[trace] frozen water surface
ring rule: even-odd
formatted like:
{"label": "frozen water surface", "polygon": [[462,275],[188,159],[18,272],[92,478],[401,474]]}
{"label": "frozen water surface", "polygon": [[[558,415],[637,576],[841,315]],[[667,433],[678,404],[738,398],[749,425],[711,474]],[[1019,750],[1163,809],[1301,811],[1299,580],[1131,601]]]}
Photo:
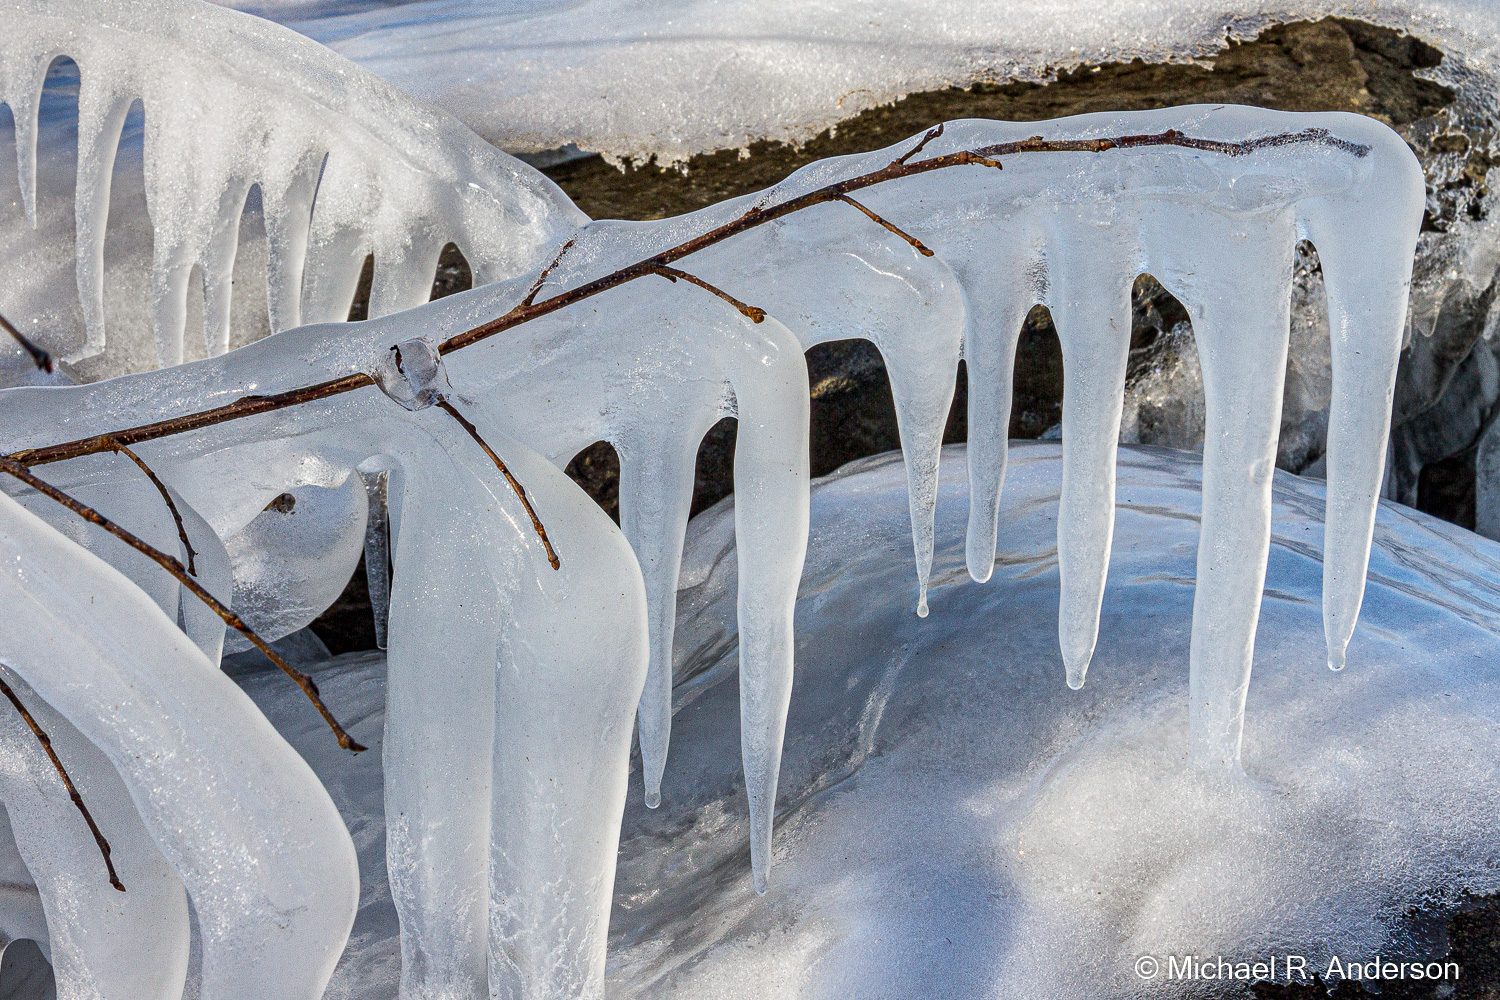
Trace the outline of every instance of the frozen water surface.
{"label": "frozen water surface", "polygon": [[[944,454],[930,617],[912,617],[905,472],[894,454],[863,461],[813,484],[811,542],[797,607],[798,669],[782,771],[776,880],[763,898],[750,888],[734,676],[735,550],[729,501],[693,521],[685,554],[676,657],[676,739],[657,812],[633,800],[626,814],[611,927],[610,997],[1112,997],[1185,995],[1183,984],[1144,984],[1132,972],[1136,955],[1303,953],[1320,970],[1329,954],[1364,957],[1432,946],[1404,915],[1500,887],[1500,864],[1492,834],[1500,750],[1500,687],[1492,668],[1500,641],[1500,547],[1414,511],[1381,505],[1366,600],[1343,673],[1326,671],[1319,604],[1322,484],[1276,474],[1273,541],[1241,776],[1229,782],[1186,766],[1186,674],[1202,471],[1197,458],[1148,448],[1121,448],[1116,536],[1098,651],[1087,688],[1067,690],[1056,642],[1057,554],[1051,539],[1062,475],[1058,444],[1015,443],[992,583],[976,585],[965,572],[963,448]],[[352,829],[362,864],[361,914],[328,996],[385,1000],[395,991],[395,925],[382,870],[379,779],[332,748],[276,677],[260,674],[241,683],[321,775]],[[337,658],[317,674],[325,691],[351,709],[359,739],[378,740],[384,674],[378,653]]]}

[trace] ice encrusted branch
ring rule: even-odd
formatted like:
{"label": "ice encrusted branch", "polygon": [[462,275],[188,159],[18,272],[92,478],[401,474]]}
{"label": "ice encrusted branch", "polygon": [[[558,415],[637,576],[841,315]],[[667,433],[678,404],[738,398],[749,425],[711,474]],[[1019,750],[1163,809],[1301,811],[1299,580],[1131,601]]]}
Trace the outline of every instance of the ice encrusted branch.
{"label": "ice encrusted branch", "polygon": [[112,848],[101,831],[53,746],[51,739],[9,684],[0,676],[0,692],[11,704],[24,721],[46,754],[62,782],[73,804],[85,822],[97,845],[105,865],[110,885],[118,891],[125,892],[126,888],[120,880],[112,860]]}
{"label": "ice encrusted branch", "polygon": [[352,739],[322,701],[317,687],[309,675],[291,666],[275,649],[252,630],[238,615],[212,595],[192,576],[179,560],[161,551],[92,508],[38,477],[23,465],[9,458],[0,458],[0,470],[64,507],[82,519],[103,529],[157,564],[206,605],[228,626],[238,631],[299,686],[335,735],[340,746],[355,753],[362,752],[367,748]]}
{"label": "ice encrusted branch", "polygon": [[[691,278],[669,265],[742,233],[827,202],[848,200],[849,193],[896,180],[954,167],[976,165],[1000,169],[999,156],[1054,152],[1094,152],[1155,146],[1176,146],[1237,156],[1263,149],[1302,143],[1326,145],[1359,157],[1368,154],[1368,146],[1343,140],[1323,129],[1316,128],[1235,142],[1197,139],[1172,129],[1153,135],[1126,135],[1084,140],[1048,140],[1038,137],[909,162],[904,157],[881,169],[836,182],[768,208],[752,208],[737,219],[591,281],[537,302],[534,296],[575,241],[568,240],[521,301],[503,315],[448,338],[439,345],[439,353],[447,355],[640,278],[660,274]],[[270,396],[250,395],[217,407],[89,437],[21,450],[5,457],[27,467],[61,461],[196,430],[234,420],[322,400],[378,383],[368,374],[356,373],[333,380],[303,386]],[[915,153],[943,132],[939,127],[926,135],[911,152]],[[711,287],[753,320],[748,306]],[[919,247],[912,237],[888,225],[897,235]]]}

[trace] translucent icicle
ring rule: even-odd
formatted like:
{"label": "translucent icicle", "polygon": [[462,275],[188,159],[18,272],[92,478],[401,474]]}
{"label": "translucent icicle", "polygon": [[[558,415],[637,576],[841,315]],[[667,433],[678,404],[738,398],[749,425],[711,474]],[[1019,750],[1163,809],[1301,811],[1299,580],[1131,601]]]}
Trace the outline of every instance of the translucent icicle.
{"label": "translucent icicle", "polygon": [[1324,565],[1324,618],[1330,668],[1341,669],[1361,606],[1376,508],[1385,471],[1392,401],[1411,278],[1413,254],[1423,209],[1424,187],[1420,164],[1402,139],[1374,122],[1362,121],[1355,134],[1373,147],[1368,160],[1361,164],[1356,183],[1336,196],[1299,205],[1299,221],[1307,238],[1316,246],[1322,266],[1329,310],[1333,383],[1327,446],[1327,504]]}
{"label": "translucent icicle", "polygon": [[387,649],[390,596],[390,523],[388,515],[388,495],[390,476],[388,469],[373,472],[360,472],[367,495],[367,516],[364,555],[368,591],[372,608],[376,648]]}
{"label": "translucent icicle", "polygon": [[1095,647],[1112,538],[1115,500],[1115,465],[1129,347],[1131,318],[1131,289],[1136,271],[1113,238],[1118,235],[1080,221],[1049,239],[1049,304],[1062,346],[1064,370],[1062,485],[1058,513],[1058,565],[1060,580],[1059,635],[1068,686],[1081,688]]}
{"label": "translucent icicle", "polygon": [[645,584],[651,659],[638,710],[645,804],[652,809],[660,804],[662,778],[666,764],[672,721],[673,644],[677,589],[684,536],[692,502],[697,444],[717,417],[716,413],[682,436],[664,441],[646,433],[622,439],[618,448],[620,463],[620,524],[637,557]]}
{"label": "translucent icicle", "polygon": [[1195,761],[1208,767],[1238,767],[1242,728],[1271,534],[1271,486],[1275,465],[1289,337],[1295,228],[1289,212],[1253,221],[1203,213],[1188,227],[1176,226],[1159,242],[1190,251],[1193,263],[1166,270],[1158,277],[1188,306],[1203,375],[1206,416],[1203,462],[1203,499],[1190,654],[1189,715]]}

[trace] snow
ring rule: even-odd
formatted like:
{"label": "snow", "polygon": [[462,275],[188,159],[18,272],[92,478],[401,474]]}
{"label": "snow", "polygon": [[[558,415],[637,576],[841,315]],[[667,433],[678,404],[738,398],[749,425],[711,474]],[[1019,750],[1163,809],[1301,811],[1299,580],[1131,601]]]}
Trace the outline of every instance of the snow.
{"label": "snow", "polygon": [[[789,0],[740,3],[729,0],[589,0],[490,3],[483,0],[421,0],[405,3],[352,3],[347,0],[237,0],[236,5],[281,20],[429,103],[444,108],[504,149],[537,153],[571,144],[621,160],[679,163],[697,152],[745,147],[759,138],[799,143],[859,112],[913,93],[992,80],[1038,80],[1077,66],[1141,58],[1149,62],[1203,59],[1280,21],[1347,15],[1397,28],[1437,45],[1471,71],[1492,75],[1500,65],[1500,13],[1489,0],[1133,0],[989,0],[936,7],[927,0],[849,0],[811,4]],[[1462,76],[1449,65],[1439,74]]]}
{"label": "snow", "polygon": [[[1054,630],[1059,577],[1051,533],[1061,486],[1061,446],[1015,443],[992,580],[977,585],[965,570],[963,447],[944,452],[930,617],[911,616],[905,473],[896,454],[865,460],[813,484],[810,544],[797,606],[799,664],[782,773],[775,884],[757,897],[743,846],[748,826],[740,773],[735,673],[736,559],[732,500],[693,521],[684,556],[675,686],[677,732],[659,811],[640,805],[640,765],[633,762],[610,931],[609,996],[618,998],[915,996],[1112,997],[1183,995],[1188,983],[1143,983],[1132,973],[1135,956],[1303,954],[1321,972],[1328,958],[1431,953],[1434,944],[1407,911],[1457,904],[1465,893],[1500,889],[1492,832],[1500,749],[1500,690],[1490,668],[1500,642],[1500,547],[1412,510],[1383,502],[1377,516],[1369,592],[1344,673],[1323,670],[1319,554],[1324,517],[1322,484],[1276,473],[1268,597],[1247,721],[1244,774],[1230,779],[1186,766],[1188,652],[1202,473],[1198,459],[1158,449],[1121,448],[1116,536],[1097,661],[1083,691],[1067,690]],[[240,682],[325,781],[360,846],[362,892],[359,920],[327,995],[345,1000],[385,1000],[395,991],[396,924],[384,878],[379,778],[366,763],[338,753],[277,675],[262,672]],[[385,678],[379,653],[345,655],[316,670],[323,690],[358,716],[356,737],[377,746]]]}

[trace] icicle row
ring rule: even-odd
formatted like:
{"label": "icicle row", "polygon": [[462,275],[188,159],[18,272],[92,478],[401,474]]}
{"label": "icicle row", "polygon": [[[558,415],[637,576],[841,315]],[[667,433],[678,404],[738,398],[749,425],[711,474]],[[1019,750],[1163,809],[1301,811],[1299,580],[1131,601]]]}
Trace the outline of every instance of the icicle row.
{"label": "icicle row", "polygon": [[[80,67],[78,176],[75,197],[77,280],[86,329],[84,345],[64,360],[76,361],[102,352],[105,341],[103,254],[112,172],[126,112],[137,98],[144,104],[146,201],[154,227],[152,314],[159,365],[181,363],[190,277],[196,268],[202,276],[206,350],[211,357],[229,348],[233,272],[246,196],[253,185],[261,186],[267,233],[271,332],[300,325],[306,309],[314,321],[345,320],[366,252],[377,255],[371,315],[382,315],[426,302],[442,246],[454,241],[489,280],[525,270],[541,250],[585,218],[542,174],[485,143],[457,121],[423,107],[341,57],[273,23],[194,0],[157,0],[123,5],[102,0],[11,0],[0,7],[7,37],[0,44],[0,96],[14,113],[21,194],[28,218],[36,225],[36,153],[40,96],[48,67],[56,57],[71,56]],[[304,291],[303,274],[310,269],[315,287]],[[331,266],[332,278],[316,281]]]}

